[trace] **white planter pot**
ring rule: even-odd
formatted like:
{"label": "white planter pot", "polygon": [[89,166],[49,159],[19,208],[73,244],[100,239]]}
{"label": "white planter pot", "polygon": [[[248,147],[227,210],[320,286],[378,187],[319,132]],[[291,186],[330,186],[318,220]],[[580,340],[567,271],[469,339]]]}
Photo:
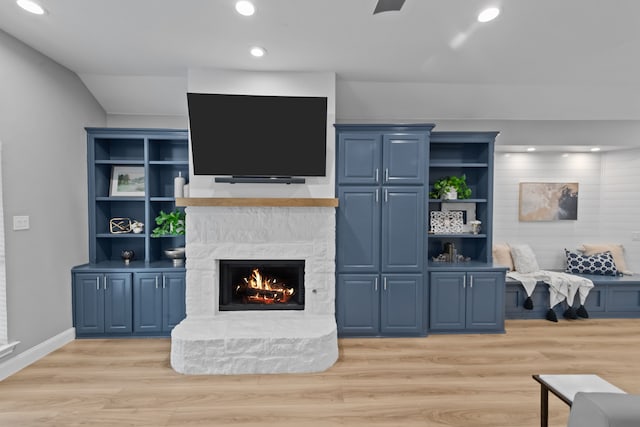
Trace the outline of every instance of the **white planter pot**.
{"label": "white planter pot", "polygon": [[450,189],[449,191],[443,194],[443,199],[446,200],[456,200],[457,198],[457,191],[454,189]]}

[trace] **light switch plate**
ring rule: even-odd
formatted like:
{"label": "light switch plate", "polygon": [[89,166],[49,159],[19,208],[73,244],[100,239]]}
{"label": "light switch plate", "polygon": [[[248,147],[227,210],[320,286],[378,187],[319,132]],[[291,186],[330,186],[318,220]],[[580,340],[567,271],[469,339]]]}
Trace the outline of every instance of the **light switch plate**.
{"label": "light switch plate", "polygon": [[13,230],[27,230],[30,228],[29,223],[29,216],[13,216]]}

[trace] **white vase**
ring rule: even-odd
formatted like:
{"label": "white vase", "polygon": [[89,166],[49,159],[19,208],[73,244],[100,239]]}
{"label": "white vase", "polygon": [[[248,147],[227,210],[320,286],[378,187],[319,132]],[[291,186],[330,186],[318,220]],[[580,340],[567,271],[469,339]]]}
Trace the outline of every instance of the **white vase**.
{"label": "white vase", "polygon": [[179,171],[179,176],[174,178],[174,197],[176,198],[180,198],[184,197],[184,193],[185,179],[181,174],[181,171]]}

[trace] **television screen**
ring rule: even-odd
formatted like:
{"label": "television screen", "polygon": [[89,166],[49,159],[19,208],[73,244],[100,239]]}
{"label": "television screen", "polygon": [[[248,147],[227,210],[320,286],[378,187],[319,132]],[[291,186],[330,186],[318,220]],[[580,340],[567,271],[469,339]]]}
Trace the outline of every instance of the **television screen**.
{"label": "television screen", "polygon": [[187,93],[194,175],[220,175],[264,177],[326,176],[326,147],[327,97],[269,96]]}

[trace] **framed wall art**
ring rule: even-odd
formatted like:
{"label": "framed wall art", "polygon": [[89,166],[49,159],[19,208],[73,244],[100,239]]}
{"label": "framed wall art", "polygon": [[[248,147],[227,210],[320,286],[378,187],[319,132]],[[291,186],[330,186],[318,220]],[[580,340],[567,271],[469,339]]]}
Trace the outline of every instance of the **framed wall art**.
{"label": "framed wall art", "polygon": [[578,192],[579,186],[578,182],[568,183],[524,182],[520,183],[519,194],[519,221],[544,221],[567,220],[577,220],[578,204]]}
{"label": "framed wall art", "polygon": [[145,175],[143,166],[113,166],[111,174],[110,192],[110,196],[143,197],[145,194]]}

